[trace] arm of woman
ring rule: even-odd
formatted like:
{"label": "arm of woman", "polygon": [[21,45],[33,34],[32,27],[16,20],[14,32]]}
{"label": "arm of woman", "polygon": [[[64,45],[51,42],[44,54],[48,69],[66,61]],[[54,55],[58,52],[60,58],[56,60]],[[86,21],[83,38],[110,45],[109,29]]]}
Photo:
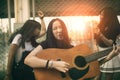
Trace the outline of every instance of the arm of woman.
{"label": "arm of woman", "polygon": [[101,62],[100,60],[100,64],[102,64],[110,60],[114,57],[118,55],[119,53],[120,55],[120,46],[114,46],[113,44],[113,49]]}
{"label": "arm of woman", "polygon": [[[37,57],[36,58],[36,54],[38,54],[43,50],[42,46],[38,45],[40,46],[37,47],[25,58],[24,63],[27,65],[32,67],[33,68],[43,68],[41,67],[45,68],[47,64],[49,66],[46,68],[53,68],[59,71],[64,72],[68,71],[69,65],[69,64],[63,61],[49,61],[49,62],[48,64],[48,60],[41,59]],[[52,63],[52,67],[51,65]]]}
{"label": "arm of woman", "polygon": [[106,38],[101,32],[100,37],[107,46],[112,46],[113,44],[113,40],[111,39]]}
{"label": "arm of woman", "polygon": [[17,52],[18,45],[14,44],[12,44],[11,43],[10,48],[8,56],[8,59],[7,68],[5,80],[11,80],[11,73],[13,62],[13,61],[15,54],[16,50]]}
{"label": "arm of woman", "polygon": [[39,38],[40,37],[46,34],[46,28],[45,23],[43,17],[44,19],[44,13],[42,11],[38,11],[38,16],[40,17],[41,23],[41,27],[42,25],[40,34]]}
{"label": "arm of woman", "polygon": [[31,66],[33,68],[45,67],[46,65],[47,60],[44,60],[37,57],[36,54],[38,54],[43,50],[41,46],[36,47],[31,53],[30,51],[29,55],[25,58],[24,63],[27,64],[29,66]]}

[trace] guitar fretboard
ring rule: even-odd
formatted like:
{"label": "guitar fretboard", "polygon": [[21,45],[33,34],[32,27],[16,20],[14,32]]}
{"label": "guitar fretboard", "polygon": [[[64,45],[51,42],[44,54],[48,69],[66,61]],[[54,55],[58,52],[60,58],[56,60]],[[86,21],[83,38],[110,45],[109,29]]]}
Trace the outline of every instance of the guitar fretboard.
{"label": "guitar fretboard", "polygon": [[113,48],[111,47],[107,49],[99,52],[94,53],[85,57],[86,62],[88,62],[88,63],[96,60],[105,56],[111,52]]}

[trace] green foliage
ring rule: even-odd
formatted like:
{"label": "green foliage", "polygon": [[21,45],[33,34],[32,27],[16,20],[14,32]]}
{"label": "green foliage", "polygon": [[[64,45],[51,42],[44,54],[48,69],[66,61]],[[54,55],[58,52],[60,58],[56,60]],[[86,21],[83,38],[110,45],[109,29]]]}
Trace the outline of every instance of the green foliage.
{"label": "green foliage", "polygon": [[0,80],[4,80],[5,75],[5,71],[1,70],[3,71],[0,71]]}

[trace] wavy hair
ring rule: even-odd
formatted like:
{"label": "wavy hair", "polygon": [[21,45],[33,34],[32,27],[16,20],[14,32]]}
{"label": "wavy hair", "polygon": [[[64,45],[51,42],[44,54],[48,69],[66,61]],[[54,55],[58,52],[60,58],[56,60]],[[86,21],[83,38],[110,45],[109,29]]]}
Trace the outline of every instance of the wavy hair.
{"label": "wavy hair", "polygon": [[34,20],[27,20],[22,27],[12,34],[8,42],[11,43],[14,38],[17,34],[21,34],[22,36],[20,47],[21,45],[23,49],[24,47],[25,49],[25,43],[24,45],[25,41],[29,41],[33,44],[31,45],[34,46],[34,47],[38,45],[37,44],[35,40],[36,36],[34,36],[34,33],[33,33],[36,28],[39,28],[37,29],[41,30],[41,24]]}
{"label": "wavy hair", "polygon": [[102,20],[100,20],[100,22],[99,26],[106,27],[107,26],[111,27],[119,24],[119,22],[117,16],[117,12],[111,7],[107,7],[103,8],[100,12],[101,13],[103,11],[104,16]]}

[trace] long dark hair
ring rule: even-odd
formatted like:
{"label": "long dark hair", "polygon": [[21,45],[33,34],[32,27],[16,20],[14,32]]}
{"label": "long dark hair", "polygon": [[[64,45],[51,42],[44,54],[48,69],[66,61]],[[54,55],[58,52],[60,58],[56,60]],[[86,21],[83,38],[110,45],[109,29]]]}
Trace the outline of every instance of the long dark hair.
{"label": "long dark hair", "polygon": [[36,36],[34,36],[34,30],[37,28],[41,30],[41,24],[34,20],[27,20],[21,28],[12,34],[8,42],[11,43],[14,38],[17,34],[21,34],[22,36],[22,37],[21,41],[20,46],[22,46],[22,48],[25,48],[25,43],[24,45],[25,41],[30,41],[33,47],[34,45],[34,47],[38,45],[37,44],[35,40],[36,38]]}
{"label": "long dark hair", "polygon": [[[70,42],[68,35],[68,32],[65,24],[61,19],[57,18],[52,20],[51,21],[48,26],[47,33],[46,40],[48,43],[50,47],[57,48],[67,48],[71,47]],[[61,30],[63,30],[64,38],[58,45],[57,41],[59,40],[56,40],[53,34],[52,28],[53,24],[55,21],[59,21],[62,26],[63,29]],[[60,45],[59,46],[59,44],[60,44]]]}
{"label": "long dark hair", "polygon": [[[116,37],[119,33],[120,35],[120,25],[117,17],[117,13],[113,8],[109,7],[107,7],[103,8],[100,12],[100,14],[103,10],[103,19],[101,19],[99,24],[98,25],[98,29],[99,27],[100,31],[106,38],[111,39],[115,42],[112,42],[115,44]],[[99,45],[103,47],[108,47],[103,41],[100,37],[95,35],[96,40]]]}
{"label": "long dark hair", "polygon": [[111,7],[107,7],[103,8],[100,12],[100,14],[103,10],[104,12],[103,11],[104,15],[104,18],[101,20],[100,21],[99,27],[101,27],[105,28],[107,26],[108,27],[112,27],[119,24],[119,22],[117,16],[117,12]]}

